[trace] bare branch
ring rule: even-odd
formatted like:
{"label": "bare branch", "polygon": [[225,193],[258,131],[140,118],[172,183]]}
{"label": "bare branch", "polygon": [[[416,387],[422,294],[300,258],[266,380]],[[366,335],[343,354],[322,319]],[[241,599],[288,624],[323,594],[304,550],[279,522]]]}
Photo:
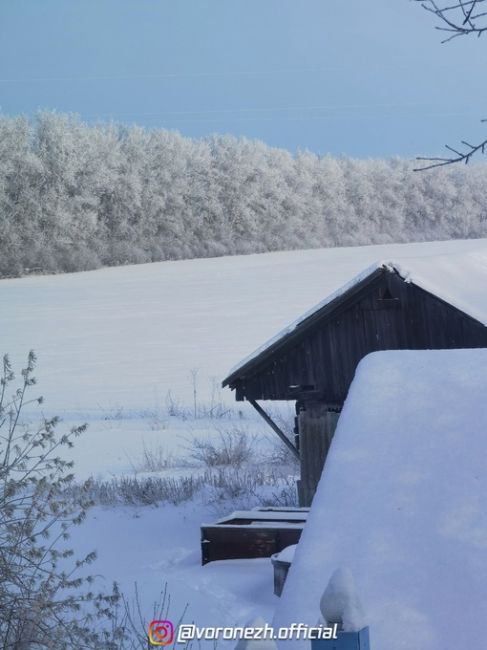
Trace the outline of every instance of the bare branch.
{"label": "bare branch", "polygon": [[469,163],[473,155],[480,151],[483,155],[487,147],[487,138],[484,141],[477,145],[472,145],[465,141],[461,141],[461,144],[470,149],[467,151],[458,151],[448,145],[445,145],[446,148],[456,154],[456,156],[451,158],[429,157],[418,157],[415,159],[431,163],[426,166],[415,168],[414,171],[423,171],[460,162]]}
{"label": "bare branch", "polygon": [[473,34],[481,35],[487,31],[487,11],[480,11],[480,5],[484,4],[487,0],[459,0],[457,3],[449,5],[440,3],[435,0],[414,0],[420,3],[423,9],[433,14],[439,19],[440,25],[435,28],[441,31],[446,31],[452,33],[449,37],[441,42],[445,43],[459,36],[463,36]]}
{"label": "bare branch", "polygon": [[[414,0],[420,3],[422,8],[436,16],[441,23],[434,28],[450,35],[441,42],[446,43],[457,37],[472,34],[480,36],[487,31],[487,11],[480,11],[482,4],[484,8],[487,0],[458,0],[452,4],[448,4],[439,0]],[[431,157],[418,157],[416,159],[430,163],[413,171],[422,171],[459,162],[469,163],[473,155],[479,152],[484,153],[487,145],[487,139],[477,145],[473,145],[463,140],[460,142],[466,150],[457,149],[445,144],[446,149],[455,155],[449,158]]]}

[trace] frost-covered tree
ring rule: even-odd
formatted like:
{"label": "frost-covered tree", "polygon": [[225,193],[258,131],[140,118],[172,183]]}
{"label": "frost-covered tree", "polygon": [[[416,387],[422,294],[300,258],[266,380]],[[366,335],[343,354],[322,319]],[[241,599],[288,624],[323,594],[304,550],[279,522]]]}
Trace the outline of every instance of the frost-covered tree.
{"label": "frost-covered tree", "polygon": [[41,205],[40,189],[42,184],[42,165],[32,148],[33,127],[26,118],[0,118],[0,271],[2,275],[17,275],[36,263],[39,246],[39,228]]}
{"label": "frost-covered tree", "polygon": [[106,124],[88,125],[71,115],[43,112],[32,122],[24,118],[0,117],[0,276],[12,276],[30,272],[63,272],[130,263],[302,248],[486,236],[487,232],[487,164],[465,169],[444,168],[425,175],[411,174],[413,165],[407,160],[359,160],[318,156],[310,152],[292,153],[243,138],[217,136],[196,140],[165,130],[150,130]]}

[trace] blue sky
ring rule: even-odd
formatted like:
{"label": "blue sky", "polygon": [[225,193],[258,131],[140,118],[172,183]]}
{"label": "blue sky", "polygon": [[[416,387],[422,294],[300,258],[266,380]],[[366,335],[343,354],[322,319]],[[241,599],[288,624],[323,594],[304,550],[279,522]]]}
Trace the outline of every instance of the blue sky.
{"label": "blue sky", "polygon": [[445,143],[456,145],[460,139],[480,140],[487,129],[479,121],[487,115],[487,86],[484,82],[487,59],[487,39],[461,38],[442,46],[432,18],[411,0],[119,0],[1,0],[0,5],[0,108],[4,114],[33,114],[38,108],[77,113],[87,121],[109,120],[172,129],[194,137],[223,132],[262,140],[274,146],[365,158],[439,153]]}

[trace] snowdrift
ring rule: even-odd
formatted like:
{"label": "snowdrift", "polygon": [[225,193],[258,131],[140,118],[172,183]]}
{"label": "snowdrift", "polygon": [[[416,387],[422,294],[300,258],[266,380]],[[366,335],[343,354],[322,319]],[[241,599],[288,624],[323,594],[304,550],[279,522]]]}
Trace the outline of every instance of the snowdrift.
{"label": "snowdrift", "polygon": [[[299,544],[273,624],[286,625],[293,621],[315,624],[318,618],[320,597],[332,573],[340,566],[350,566],[365,607],[374,650],[452,650],[460,647],[479,648],[485,645],[484,623],[487,619],[487,429],[487,350],[454,350],[446,351],[395,351],[370,354],[360,363],[336,431],[305,530]],[[286,650],[304,648],[304,641],[287,641]]]}

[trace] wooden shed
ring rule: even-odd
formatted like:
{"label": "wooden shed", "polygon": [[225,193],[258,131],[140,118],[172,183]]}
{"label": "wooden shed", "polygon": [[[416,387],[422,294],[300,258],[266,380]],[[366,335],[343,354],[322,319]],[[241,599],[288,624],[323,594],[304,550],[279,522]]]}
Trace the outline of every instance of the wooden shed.
{"label": "wooden shed", "polygon": [[[366,270],[268,342],[237,366],[222,382],[235,391],[236,399],[249,401],[300,459],[299,501],[301,506],[310,506],[319,479],[340,411],[358,363],[365,355],[373,351],[396,349],[439,349],[487,347],[487,319],[482,318],[483,312],[458,296],[442,290],[437,291],[437,283],[422,278],[394,263],[379,263]],[[264,411],[258,400],[295,400],[297,413],[294,445]],[[487,271],[483,268],[478,286],[487,309]],[[462,282],[470,282],[467,276]],[[463,286],[460,280],[456,288]]]}

